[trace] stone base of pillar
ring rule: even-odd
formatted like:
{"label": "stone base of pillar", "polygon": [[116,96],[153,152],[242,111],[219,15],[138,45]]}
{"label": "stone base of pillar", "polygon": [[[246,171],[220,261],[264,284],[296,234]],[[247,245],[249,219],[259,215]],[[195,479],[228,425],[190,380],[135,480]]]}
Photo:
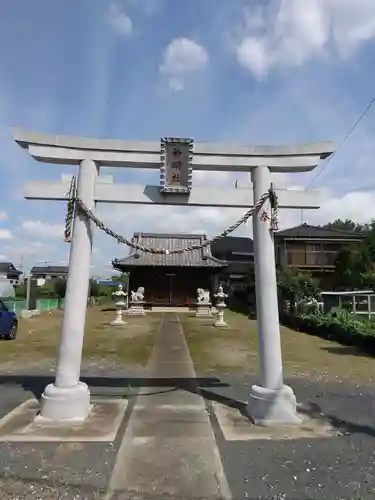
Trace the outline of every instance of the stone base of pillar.
{"label": "stone base of pillar", "polygon": [[142,302],[130,302],[130,307],[127,311],[127,314],[130,315],[143,316],[146,314],[144,308],[144,303]]}
{"label": "stone base of pillar", "polygon": [[116,318],[115,320],[110,323],[113,326],[122,326],[128,324],[121,318]]}
{"label": "stone base of pillar", "polygon": [[223,307],[219,307],[219,305],[215,306],[218,308],[217,319],[215,323],[214,322],[214,327],[221,328],[228,328],[229,325],[225,322],[224,317],[224,309]]}
{"label": "stone base of pillar", "polygon": [[76,387],[58,387],[53,384],[49,384],[45,389],[41,399],[41,405],[40,414],[36,417],[35,421],[41,424],[51,422],[82,422],[89,416],[92,406],[90,403],[90,392],[87,385],[80,381]]}
{"label": "stone base of pillar", "polygon": [[292,389],[288,386],[283,386],[278,390],[273,390],[254,385],[250,393],[249,401],[247,407],[247,413],[255,425],[267,426],[286,425],[299,425],[303,420],[297,412],[297,401]]}
{"label": "stone base of pillar", "polygon": [[198,303],[196,313],[196,317],[205,318],[212,318],[212,315],[211,306],[207,305],[199,305]]}
{"label": "stone base of pillar", "polygon": [[227,323],[221,318],[220,318],[214,323],[214,327],[221,328],[227,328],[229,327],[228,323]]}

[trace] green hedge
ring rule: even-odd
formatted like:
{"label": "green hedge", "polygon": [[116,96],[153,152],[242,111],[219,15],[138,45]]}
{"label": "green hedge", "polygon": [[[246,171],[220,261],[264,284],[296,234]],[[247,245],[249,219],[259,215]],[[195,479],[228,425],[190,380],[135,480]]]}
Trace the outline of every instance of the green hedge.
{"label": "green hedge", "polygon": [[359,319],[346,311],[340,311],[326,315],[313,313],[307,314],[300,313],[295,315],[283,314],[279,317],[282,324],[295,330],[310,334],[315,335],[328,340],[333,340],[343,345],[350,346],[355,346],[371,354],[375,354],[375,322],[364,319]]}

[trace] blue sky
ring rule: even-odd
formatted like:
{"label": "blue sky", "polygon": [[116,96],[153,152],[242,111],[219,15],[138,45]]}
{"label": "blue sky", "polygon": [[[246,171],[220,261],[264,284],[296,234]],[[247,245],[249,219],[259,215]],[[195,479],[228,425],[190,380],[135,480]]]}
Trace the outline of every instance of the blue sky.
{"label": "blue sky", "polygon": [[[27,201],[22,199],[22,185],[25,180],[58,179],[62,172],[71,172],[71,168],[37,163],[12,141],[11,127],[90,137],[113,137],[126,139],[157,140],[162,136],[185,136],[200,141],[214,141],[254,144],[292,143],[342,139],[373,96],[375,87],[373,64],[375,53],[375,5],[373,0],[261,0],[190,0],[186,2],[171,0],[73,0],[64,2],[14,0],[0,4],[0,133],[2,189],[0,203],[0,260],[9,259],[18,265],[22,261],[25,269],[39,260],[62,264],[68,257],[68,246],[62,243],[63,204]],[[306,220],[318,224],[337,217],[351,217],[363,221],[375,216],[375,172],[373,167],[375,152],[374,110],[372,109],[312,187],[324,189],[328,201],[319,211],[305,215]],[[101,207],[100,214],[107,223],[126,236],[137,230],[170,231],[206,230],[210,235],[220,232],[242,214],[235,210],[193,209],[130,207],[125,205],[114,208]],[[93,259],[95,268],[103,270],[113,257],[119,257],[128,251],[98,234]],[[113,173],[117,181],[154,182],[157,174],[108,169],[103,173]],[[231,186],[237,176],[198,174],[194,180]],[[307,186],[311,173],[278,180],[287,185]],[[301,214],[282,213],[282,225],[298,224]],[[251,230],[242,228],[242,235]]]}

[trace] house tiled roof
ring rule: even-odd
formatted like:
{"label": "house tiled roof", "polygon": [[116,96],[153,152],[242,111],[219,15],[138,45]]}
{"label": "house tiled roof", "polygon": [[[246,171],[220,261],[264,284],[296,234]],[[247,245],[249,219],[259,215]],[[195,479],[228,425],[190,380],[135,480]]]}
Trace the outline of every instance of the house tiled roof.
{"label": "house tiled roof", "polygon": [[[145,266],[165,266],[188,267],[223,268],[227,263],[213,257],[209,245],[207,247],[179,254],[153,254],[141,251],[132,252],[129,256],[122,259],[115,259],[112,263],[115,268],[118,266],[124,267]],[[185,248],[191,245],[200,244],[205,241],[205,235],[201,234],[177,234],[139,233],[135,233],[132,239],[133,242],[149,247],[158,248],[164,248],[170,250]]]}
{"label": "house tiled roof", "polygon": [[211,251],[213,255],[217,254],[226,253],[234,253],[238,252],[243,253],[253,253],[254,249],[253,241],[251,238],[241,237],[227,237],[214,242],[211,246]]}
{"label": "house tiled roof", "polygon": [[31,274],[36,275],[67,275],[68,273],[68,267],[66,266],[34,266],[31,270]]}
{"label": "house tiled roof", "polygon": [[359,240],[363,238],[363,234],[350,231],[344,231],[305,224],[301,224],[301,225],[276,232],[275,237],[287,238],[314,239],[326,239],[349,240]]}
{"label": "house tiled roof", "polygon": [[253,263],[249,262],[229,262],[227,268],[225,268],[225,274],[230,275],[247,275],[253,272],[254,267]]}
{"label": "house tiled roof", "polygon": [[22,271],[17,270],[14,265],[10,262],[0,262],[0,272],[5,273],[9,273],[21,275],[22,273]]}

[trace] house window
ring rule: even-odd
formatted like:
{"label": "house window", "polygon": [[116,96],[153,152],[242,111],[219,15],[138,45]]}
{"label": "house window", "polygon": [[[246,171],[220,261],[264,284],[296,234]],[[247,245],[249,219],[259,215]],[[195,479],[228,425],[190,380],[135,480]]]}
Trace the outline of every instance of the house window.
{"label": "house window", "polygon": [[312,252],[321,252],[321,244],[319,243],[306,243],[306,247],[305,248],[307,253]]}
{"label": "house window", "polygon": [[341,243],[334,243],[328,242],[330,243],[323,243],[322,246],[323,251],[330,252],[338,252],[343,248],[343,244]]}

